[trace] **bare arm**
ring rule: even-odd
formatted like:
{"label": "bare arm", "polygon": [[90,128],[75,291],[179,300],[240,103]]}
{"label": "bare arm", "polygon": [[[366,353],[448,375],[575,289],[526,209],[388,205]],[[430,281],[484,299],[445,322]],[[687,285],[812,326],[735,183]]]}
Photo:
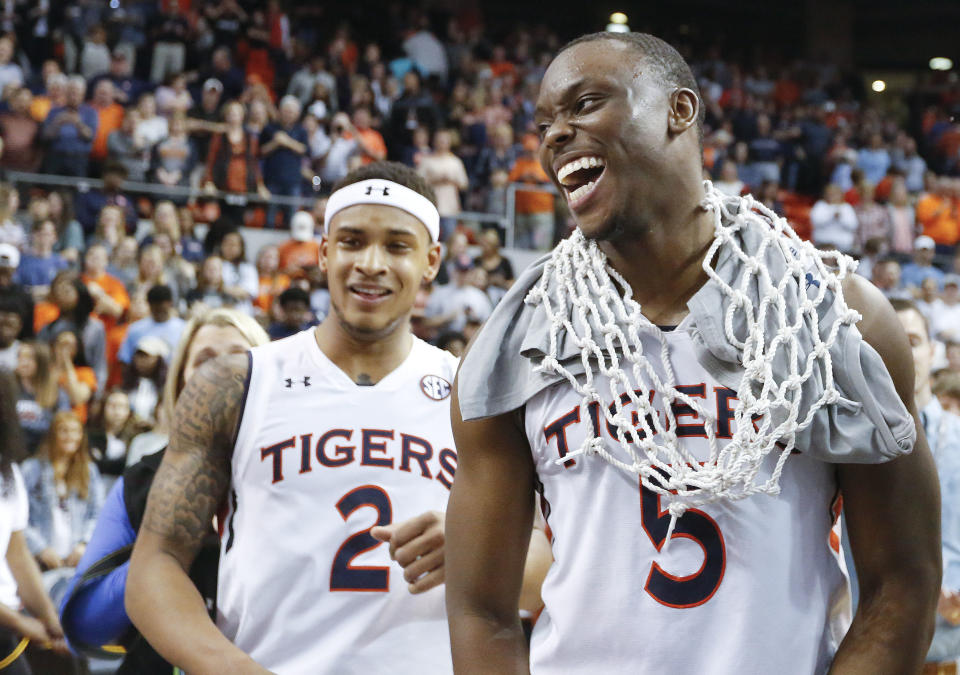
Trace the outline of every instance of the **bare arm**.
{"label": "bare arm", "polygon": [[932,639],[941,576],[940,505],[936,470],[918,416],[914,398],[914,371],[910,345],[891,306],[877,290],[864,281],[856,278],[844,289],[849,304],[865,316],[859,327],[864,337],[881,355],[905,404],[916,419],[918,440],[911,454],[880,465],[841,465],[838,476],[860,588],[860,600],[854,620],[836,655],[831,674],[895,674],[919,672]]}
{"label": "bare arm", "polygon": [[22,531],[14,531],[11,535],[6,556],[6,560],[16,583],[18,592],[25,609],[43,625],[50,638],[63,640],[63,633],[56,610],[43,585],[41,572],[27,546],[25,537]]}
{"label": "bare arm", "polygon": [[455,670],[459,673],[528,673],[528,652],[518,615],[525,560],[530,543],[534,498],[534,468],[526,438],[511,414],[465,423],[460,416],[456,384],[450,409],[458,457],[458,466],[446,517],[446,597]]}
{"label": "bare arm", "polygon": [[150,491],[143,523],[132,555],[125,600],[128,615],[141,633],[165,659],[191,673],[267,673],[225,638],[209,618],[203,599],[187,575],[229,485],[233,437],[238,422],[248,365],[247,355],[231,355],[206,363],[188,382],[178,401],[170,443]]}

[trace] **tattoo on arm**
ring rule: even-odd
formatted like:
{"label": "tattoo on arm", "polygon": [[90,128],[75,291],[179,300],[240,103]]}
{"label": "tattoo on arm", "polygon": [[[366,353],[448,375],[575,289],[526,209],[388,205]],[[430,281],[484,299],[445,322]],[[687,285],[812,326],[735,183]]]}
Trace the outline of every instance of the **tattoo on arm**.
{"label": "tattoo on arm", "polygon": [[143,524],[144,528],[162,537],[165,550],[176,557],[186,570],[192,562],[204,537],[211,527],[211,522],[227,491],[230,480],[230,465],[234,435],[240,416],[249,360],[246,353],[221,357],[203,365],[186,385],[178,400],[174,419],[170,420],[171,436],[168,449],[151,488]]}

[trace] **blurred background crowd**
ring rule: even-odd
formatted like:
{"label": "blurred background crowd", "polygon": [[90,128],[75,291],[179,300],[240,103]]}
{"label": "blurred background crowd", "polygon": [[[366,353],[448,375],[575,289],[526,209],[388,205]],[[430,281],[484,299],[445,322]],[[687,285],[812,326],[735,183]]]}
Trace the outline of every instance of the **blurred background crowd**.
{"label": "blurred background crowd", "polygon": [[[526,264],[569,232],[574,225],[537,158],[539,139],[532,121],[538,85],[556,49],[575,34],[548,22],[503,22],[486,17],[478,3],[437,3],[426,9],[399,2],[376,3],[376,22],[320,6],[267,0],[6,0],[0,7],[0,366],[15,375],[18,414],[30,456],[57,457],[59,444],[68,444],[105,479],[70,493],[80,502],[70,538],[47,539],[42,518],[31,513],[31,550],[46,569],[73,564],[95,518],[105,486],[128,465],[166,444],[162,383],[187,319],[208,308],[231,307],[253,316],[275,340],[316,324],[331,310],[318,260],[325,198],[335,182],[356,166],[386,158],[418,168],[437,193],[446,256],[437,282],[422,289],[413,323],[417,335],[458,354]],[[838,249],[861,259],[859,271],[891,298],[912,298],[927,318],[937,345],[935,390],[949,410],[960,409],[960,111],[960,83],[954,71],[924,71],[912,78],[902,96],[882,98],[884,82],[827,58],[800,58],[773,38],[733,51],[702,27],[682,25],[653,31],[675,43],[693,65],[705,107],[704,176],[728,194],[753,194],[820,247]]]}

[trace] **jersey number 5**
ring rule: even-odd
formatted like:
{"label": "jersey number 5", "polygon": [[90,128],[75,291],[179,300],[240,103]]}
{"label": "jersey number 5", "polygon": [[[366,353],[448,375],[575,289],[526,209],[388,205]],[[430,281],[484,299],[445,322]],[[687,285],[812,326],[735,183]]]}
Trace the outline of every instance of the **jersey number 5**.
{"label": "jersey number 5", "polygon": [[[645,591],[659,603],[673,608],[692,608],[707,602],[719,588],[725,572],[725,546],[722,534],[716,522],[702,511],[690,508],[677,520],[671,539],[685,538],[695,541],[703,550],[704,560],[699,570],[687,576],[679,577],[666,572],[656,562],[652,563],[645,586]],[[670,513],[661,509],[661,495],[641,485],[641,518],[643,528],[658,552],[662,550],[669,529]]]}
{"label": "jersey number 5", "polygon": [[389,566],[356,566],[351,564],[354,558],[383,544],[370,534],[371,527],[389,525],[392,520],[392,506],[388,495],[381,487],[366,485],[354,489],[346,494],[337,502],[336,507],[345,521],[357,509],[367,507],[375,509],[377,513],[377,519],[373,526],[349,536],[341,545],[334,558],[331,569],[330,591],[356,591],[385,592],[389,590]]}

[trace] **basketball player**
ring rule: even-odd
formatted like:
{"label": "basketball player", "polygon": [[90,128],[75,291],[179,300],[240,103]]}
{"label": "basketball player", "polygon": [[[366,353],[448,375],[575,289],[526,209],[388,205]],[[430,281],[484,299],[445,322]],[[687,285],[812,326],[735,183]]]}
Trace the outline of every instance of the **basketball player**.
{"label": "basketball player", "polygon": [[[134,624],[165,658],[191,673],[440,673],[452,670],[443,602],[443,515],[457,460],[448,418],[455,359],[410,334],[410,316],[419,286],[434,279],[440,263],[439,220],[431,190],[416,173],[398,164],[377,163],[358,169],[344,179],[328,201],[320,261],[329,283],[332,311],[319,326],[236,357],[221,357],[203,366],[181,393],[168,451],[154,481],[131,564],[125,602]],[[186,575],[208,523],[224,503],[215,626]]]}
{"label": "basketball player", "polygon": [[[451,406],[460,463],[447,514],[447,602],[455,669],[459,673],[718,673],[912,673],[920,667],[929,642],[939,586],[939,507],[936,475],[923,434],[915,434],[911,351],[894,312],[877,290],[855,275],[842,280],[843,297],[863,318],[836,304],[845,322],[843,348],[833,342],[834,377],[858,399],[839,397],[820,411],[777,475],[769,453],[758,468],[779,481],[779,495],[725,496],[727,478],[743,479],[735,462],[718,468],[720,480],[698,484],[657,482],[652,473],[694,470],[719,452],[752,432],[731,425],[745,392],[731,388],[729,373],[746,378],[744,347],[734,345],[724,318],[730,295],[713,279],[729,271],[756,274],[730,255],[704,266],[731,223],[751,256],[817,262],[823,275],[790,276],[784,297],[814,297],[822,285],[842,283],[796,238],[759,252],[751,237],[771,237],[773,219],[760,221],[752,201],[723,197],[701,179],[701,104],[690,69],[674,49],[651,35],[600,33],[578,39],[560,51],[542,81],[535,117],[542,139],[540,159],[575,216],[580,230],[518,279],[476,339],[461,364]],[[544,610],[534,630],[529,654],[515,616],[535,485],[542,498],[556,558],[543,586]],[[860,580],[861,602],[848,631],[842,615],[846,580],[830,538],[836,489],[841,489]],[[687,463],[631,463],[625,452],[651,443],[695,456]],[[603,315],[603,307],[630,307],[629,293],[643,315],[628,327],[616,312]],[[641,358],[600,372],[627,345]],[[587,289],[562,306],[546,302],[581,286]],[[561,265],[579,251],[599,266]],[[674,382],[672,403],[666,404],[660,382]],[[753,427],[768,430],[766,415],[756,415]],[[741,287],[748,301],[757,284]],[[610,386],[625,379],[633,391]]]}

